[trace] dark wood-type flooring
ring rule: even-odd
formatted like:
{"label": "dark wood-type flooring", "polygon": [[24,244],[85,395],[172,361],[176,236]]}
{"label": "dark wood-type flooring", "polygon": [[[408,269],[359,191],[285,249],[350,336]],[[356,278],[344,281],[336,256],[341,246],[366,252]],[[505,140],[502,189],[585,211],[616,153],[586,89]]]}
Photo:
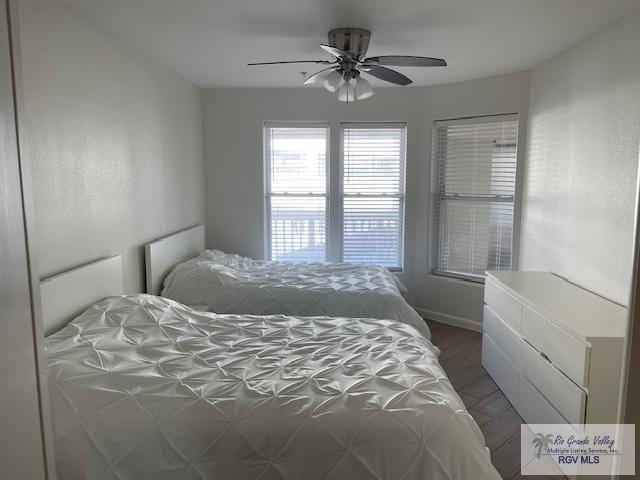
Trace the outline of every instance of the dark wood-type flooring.
{"label": "dark wood-type flooring", "polygon": [[454,387],[484,434],[487,446],[490,450],[493,464],[504,479],[521,479],[528,480],[535,477],[520,477],[520,427],[523,421],[486,372],[481,365],[481,334],[479,333],[430,321],[427,321],[432,333],[432,342],[441,349],[440,362]]}

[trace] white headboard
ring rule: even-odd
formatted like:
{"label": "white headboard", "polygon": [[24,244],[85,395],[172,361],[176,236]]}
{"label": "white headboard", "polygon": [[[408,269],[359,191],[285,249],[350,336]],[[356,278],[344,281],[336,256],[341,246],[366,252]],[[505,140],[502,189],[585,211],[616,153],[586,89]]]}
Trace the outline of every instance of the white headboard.
{"label": "white headboard", "polygon": [[124,293],[121,255],[99,260],[42,280],[40,284],[40,290],[44,332],[48,335],[60,329],[76,316],[93,304],[109,296],[121,295]]}
{"label": "white headboard", "polygon": [[146,277],[146,283],[147,293],[155,295],[159,295],[162,289],[164,279],[176,265],[184,261],[197,256],[205,250],[205,231],[203,225],[199,225],[167,236],[145,245]]}

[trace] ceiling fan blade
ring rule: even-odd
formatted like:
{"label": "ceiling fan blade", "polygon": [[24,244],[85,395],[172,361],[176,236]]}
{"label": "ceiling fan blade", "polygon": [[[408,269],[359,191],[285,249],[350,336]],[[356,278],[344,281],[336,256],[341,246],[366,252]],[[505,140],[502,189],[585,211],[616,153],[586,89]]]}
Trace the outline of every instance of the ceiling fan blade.
{"label": "ceiling fan blade", "polygon": [[247,63],[248,66],[262,65],[285,64],[305,63],[326,64],[332,64],[337,63],[332,61],[324,60],[297,60],[295,61],[281,61],[267,62]]}
{"label": "ceiling fan blade", "polygon": [[442,67],[447,66],[447,62],[443,59],[437,58],[413,56],[402,56],[395,55],[391,56],[382,56],[366,58],[362,64],[371,65],[403,66],[412,67]]}
{"label": "ceiling fan blade", "polygon": [[351,54],[341,49],[331,46],[325,44],[321,44],[320,47],[332,55],[337,58],[339,58],[342,60],[352,61],[353,60]]}
{"label": "ceiling fan blade", "polygon": [[336,67],[328,67],[317,72],[308,77],[303,83],[305,85],[311,85],[316,83],[326,76],[330,71],[332,71],[336,70]]}
{"label": "ceiling fan blade", "polygon": [[412,80],[400,73],[394,70],[385,67],[374,65],[369,65],[362,70],[366,73],[384,81],[404,86],[411,84]]}

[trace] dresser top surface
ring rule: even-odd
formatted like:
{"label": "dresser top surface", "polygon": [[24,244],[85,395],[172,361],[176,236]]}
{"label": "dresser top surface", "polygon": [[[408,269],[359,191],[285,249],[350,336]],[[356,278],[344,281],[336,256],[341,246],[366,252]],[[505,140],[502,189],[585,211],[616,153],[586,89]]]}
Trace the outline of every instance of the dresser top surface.
{"label": "dresser top surface", "polygon": [[502,286],[510,293],[523,303],[549,318],[566,331],[581,340],[590,341],[621,339],[626,336],[627,314],[627,309],[575,285],[549,272],[493,271],[488,271],[487,276],[492,280]]}

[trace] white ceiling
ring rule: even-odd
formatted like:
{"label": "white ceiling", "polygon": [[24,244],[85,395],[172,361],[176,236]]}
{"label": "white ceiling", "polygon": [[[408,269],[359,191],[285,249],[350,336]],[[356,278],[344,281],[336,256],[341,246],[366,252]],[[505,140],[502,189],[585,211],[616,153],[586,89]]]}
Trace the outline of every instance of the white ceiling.
{"label": "white ceiling", "polygon": [[301,85],[301,71],[312,72],[320,68],[312,64],[248,67],[248,62],[302,59],[329,59],[317,45],[326,42],[326,32],[333,27],[362,27],[373,31],[369,56],[394,54],[444,57],[450,65],[445,68],[398,68],[420,86],[459,81],[526,69],[539,64],[640,7],[640,0],[144,0],[62,0],[69,6],[93,22],[201,87],[284,87]]}

